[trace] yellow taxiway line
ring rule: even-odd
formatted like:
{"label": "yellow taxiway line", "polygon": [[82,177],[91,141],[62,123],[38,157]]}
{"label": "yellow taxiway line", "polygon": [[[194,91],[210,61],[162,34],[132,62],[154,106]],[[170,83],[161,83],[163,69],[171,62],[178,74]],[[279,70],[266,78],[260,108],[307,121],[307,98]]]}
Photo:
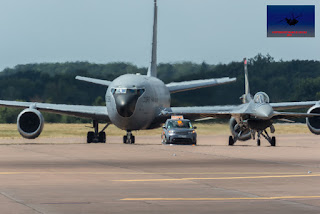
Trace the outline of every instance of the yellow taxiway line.
{"label": "yellow taxiway line", "polygon": [[301,172],[107,172],[91,171],[93,172],[87,171],[88,172],[80,171],[68,171],[64,172],[58,171],[39,171],[41,172],[33,171],[26,171],[14,172],[16,171],[8,172],[1,172],[0,170],[0,175],[21,174],[95,174],[100,175],[98,174],[105,175],[292,175],[301,174]]}
{"label": "yellow taxiway line", "polygon": [[222,177],[196,178],[178,178],[158,179],[142,179],[122,180],[114,180],[112,181],[127,182],[152,182],[171,181],[179,181],[198,180],[224,180],[243,179],[254,179],[273,178],[289,178],[308,177],[320,177],[320,174],[298,174],[294,175],[279,175],[259,176],[252,176],[232,177]]}
{"label": "yellow taxiway line", "polygon": [[288,199],[320,199],[320,196],[276,196],[274,197],[254,197],[234,198],[127,198],[121,199],[119,200],[126,201],[223,201],[242,200],[269,200]]}

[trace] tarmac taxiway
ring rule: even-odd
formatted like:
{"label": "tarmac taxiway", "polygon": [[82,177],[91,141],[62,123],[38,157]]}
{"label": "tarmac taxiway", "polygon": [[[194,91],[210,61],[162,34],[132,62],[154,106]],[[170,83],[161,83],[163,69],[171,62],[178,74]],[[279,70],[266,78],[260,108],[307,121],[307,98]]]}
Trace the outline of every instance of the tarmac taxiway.
{"label": "tarmac taxiway", "polygon": [[85,139],[80,137],[68,138],[39,138],[34,141],[22,139],[0,139],[0,213],[108,213],[254,213],[305,213],[320,213],[320,137],[310,134],[294,135],[277,135],[277,147],[270,147],[264,140],[260,148],[252,141],[237,144],[232,147],[226,146],[228,136],[199,136],[198,146],[180,146],[160,145],[160,136],[137,136],[136,145],[125,145],[121,143],[121,137],[107,137],[107,144],[86,144]]}

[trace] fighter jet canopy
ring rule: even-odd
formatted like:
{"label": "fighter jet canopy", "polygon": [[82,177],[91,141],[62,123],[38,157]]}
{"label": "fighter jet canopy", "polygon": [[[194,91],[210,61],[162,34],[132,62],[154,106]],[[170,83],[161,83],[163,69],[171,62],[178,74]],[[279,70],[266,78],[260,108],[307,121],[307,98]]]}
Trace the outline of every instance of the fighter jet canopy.
{"label": "fighter jet canopy", "polygon": [[264,92],[257,92],[254,97],[254,102],[257,103],[269,103],[270,101],[269,96]]}

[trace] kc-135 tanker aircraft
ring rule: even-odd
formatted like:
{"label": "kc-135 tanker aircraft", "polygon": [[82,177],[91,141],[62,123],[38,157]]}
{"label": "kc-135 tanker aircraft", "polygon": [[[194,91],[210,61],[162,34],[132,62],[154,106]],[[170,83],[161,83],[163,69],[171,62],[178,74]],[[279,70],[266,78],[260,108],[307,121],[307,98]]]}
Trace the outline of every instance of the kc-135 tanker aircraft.
{"label": "kc-135 tanker aircraft", "polygon": [[[264,92],[257,92],[253,97],[250,93],[247,64],[247,60],[244,58],[245,84],[245,93],[240,97],[243,103],[242,105],[196,107],[192,107],[188,112],[188,115],[191,116],[193,111],[195,117],[207,115],[204,119],[221,118],[230,119],[229,123],[232,136],[229,136],[229,145],[232,146],[237,141],[245,141],[251,139],[255,139],[257,134],[257,145],[260,146],[260,137],[262,136],[269,142],[271,146],[276,146],[276,138],[269,136],[267,129],[270,128],[271,133],[276,132],[273,123],[275,120],[295,122],[289,119],[298,118],[306,118],[307,126],[312,133],[319,135],[320,133],[320,101],[294,102],[270,103],[268,95]],[[294,109],[300,109],[302,108],[309,108],[308,113],[284,112],[280,112],[277,110]],[[175,114],[183,113],[187,111],[187,107],[174,108]]]}
{"label": "kc-135 tanker aircraft", "polygon": [[[114,124],[119,128],[128,132],[123,138],[123,142],[130,144],[136,141],[131,131],[136,130],[157,128],[161,126],[169,116],[175,112],[175,108],[170,108],[170,93],[174,93],[182,91],[190,90],[222,84],[232,82],[237,79],[225,77],[225,78],[189,81],[176,83],[172,83],[165,85],[161,80],[157,78],[157,18],[157,2],[154,0],[154,11],[151,65],[149,68],[147,75],[138,75],[128,74],[120,76],[111,82],[109,81],[77,76],[76,79],[102,85],[108,87],[105,97],[106,101],[106,106],[93,106],[71,105],[40,103],[21,102],[0,100],[0,106],[26,108],[18,115],[17,124],[19,133],[25,138],[33,139],[39,136],[42,132],[44,121],[43,117],[39,110],[48,112],[92,119],[93,123],[94,132],[88,132],[87,137],[87,142],[106,142],[105,130],[109,124]],[[197,107],[191,107],[180,113],[187,116],[188,111],[192,110],[201,114],[201,111],[197,111]],[[104,122],[106,125],[100,132],[98,126],[98,122]]]}

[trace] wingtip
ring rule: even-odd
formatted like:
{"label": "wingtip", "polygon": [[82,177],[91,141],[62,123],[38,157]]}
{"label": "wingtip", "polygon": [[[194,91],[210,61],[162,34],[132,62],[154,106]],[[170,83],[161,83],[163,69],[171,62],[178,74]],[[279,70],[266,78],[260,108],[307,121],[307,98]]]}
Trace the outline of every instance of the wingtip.
{"label": "wingtip", "polygon": [[77,75],[75,78],[75,79],[80,80],[85,77]]}

